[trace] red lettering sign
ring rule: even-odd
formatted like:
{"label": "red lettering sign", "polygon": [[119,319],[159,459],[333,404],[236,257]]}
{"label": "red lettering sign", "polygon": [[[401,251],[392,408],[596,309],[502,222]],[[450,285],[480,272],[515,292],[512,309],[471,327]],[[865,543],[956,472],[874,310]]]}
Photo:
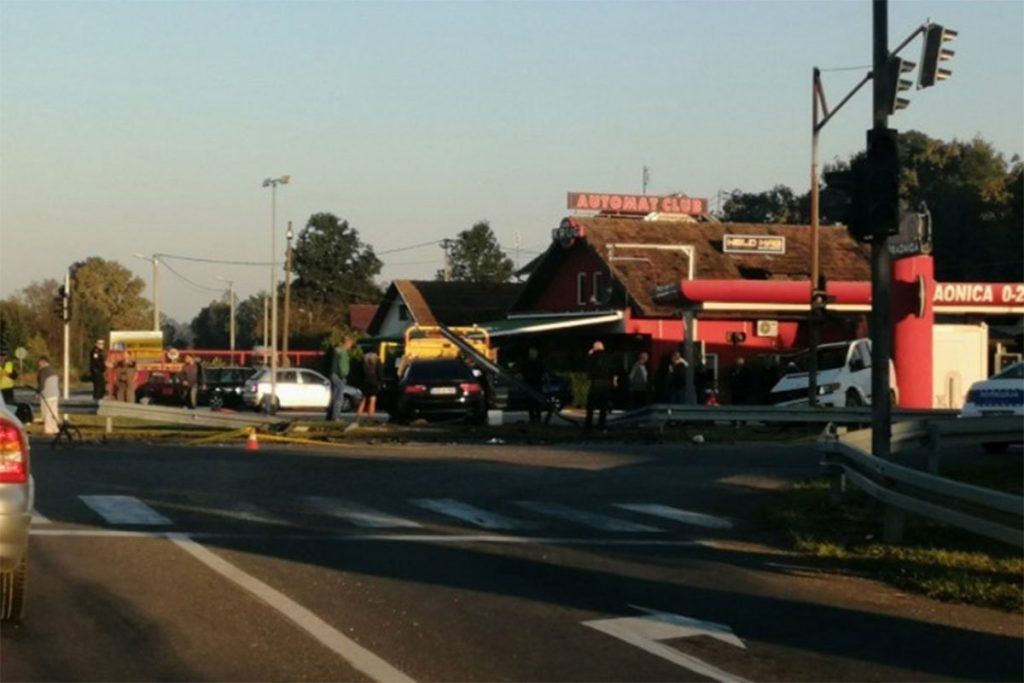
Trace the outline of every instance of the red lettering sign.
{"label": "red lettering sign", "polygon": [[697,216],[706,213],[708,205],[707,199],[672,196],[663,197],[638,195],[585,193],[568,192],[567,208],[575,210],[625,214],[645,214],[656,212]]}
{"label": "red lettering sign", "polygon": [[933,297],[933,304],[942,305],[979,305],[1008,306],[1024,304],[1024,283],[936,283],[935,291]]}

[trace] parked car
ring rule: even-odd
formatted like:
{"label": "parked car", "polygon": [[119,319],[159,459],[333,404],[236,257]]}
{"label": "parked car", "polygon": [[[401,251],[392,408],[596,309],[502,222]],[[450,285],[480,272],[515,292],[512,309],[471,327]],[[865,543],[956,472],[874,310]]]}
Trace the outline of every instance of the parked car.
{"label": "parked car", "polygon": [[29,530],[34,501],[34,480],[31,474],[29,445],[24,426],[0,398],[0,542],[0,621],[19,621],[24,613],[26,582],[28,570],[28,544]]}
{"label": "parked car", "polygon": [[961,417],[1008,416],[1024,416],[1024,362],[1017,362],[986,380],[976,382],[971,385],[960,413]]}
{"label": "parked car", "polygon": [[396,385],[393,415],[398,421],[407,421],[414,418],[467,418],[478,422],[486,420],[487,404],[482,379],[475,376],[470,368],[460,360],[434,360],[411,361]]}
{"label": "parked car", "polygon": [[[277,379],[275,409],[313,409],[326,410],[330,402],[331,388],[330,381],[318,372],[303,368],[293,369],[277,369]],[[242,397],[246,406],[260,410],[271,395],[271,377],[269,368],[263,368],[244,382]],[[346,385],[342,406],[343,413],[355,410],[362,399],[362,393],[356,386]]]}
{"label": "parked car", "polygon": [[224,367],[204,367],[198,395],[198,401],[200,405],[208,405],[215,410],[224,407],[238,407],[244,405],[243,395],[246,381],[255,374],[256,370],[250,367],[222,366]]}
{"label": "parked car", "polygon": [[[824,344],[817,347],[817,404],[824,407],[849,407],[870,405],[872,394],[872,373],[871,340],[864,338],[848,342]],[[788,362],[784,368],[785,373],[771,391],[770,396],[771,403],[782,406],[807,405],[809,380],[808,365],[810,350],[801,353]],[[897,405],[898,398],[894,368],[890,360],[890,395],[892,406]]]}
{"label": "parked car", "polygon": [[136,389],[136,402],[143,404],[160,404],[180,406],[187,404],[188,388],[181,382],[176,373],[152,372]]}

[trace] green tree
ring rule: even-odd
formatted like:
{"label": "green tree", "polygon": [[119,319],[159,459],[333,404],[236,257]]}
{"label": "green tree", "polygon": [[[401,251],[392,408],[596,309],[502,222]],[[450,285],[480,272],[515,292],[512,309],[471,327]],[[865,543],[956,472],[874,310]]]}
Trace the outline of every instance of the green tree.
{"label": "green tree", "polygon": [[809,222],[809,193],[798,197],[789,187],[779,184],[767,191],[756,193],[751,193],[734,190],[724,204],[722,208],[720,219],[726,222],[749,223],[762,223],[805,224]]}
{"label": "green tree", "polygon": [[439,269],[435,279],[471,282],[504,282],[510,279],[514,268],[514,263],[502,250],[487,221],[479,221],[471,229],[460,232],[452,244],[448,255],[450,273]]}
{"label": "green tree", "polygon": [[106,338],[111,330],[140,330],[151,329],[152,315],[151,304],[141,295],[145,288],[144,281],[118,262],[96,257],[90,257],[71,266],[71,286],[73,305],[72,324],[76,363],[81,368],[87,351],[96,339]]}
{"label": "green tree", "polygon": [[196,348],[213,349],[225,349],[230,347],[230,305],[224,301],[215,300],[201,309],[195,318],[191,321],[190,326],[193,335]]}

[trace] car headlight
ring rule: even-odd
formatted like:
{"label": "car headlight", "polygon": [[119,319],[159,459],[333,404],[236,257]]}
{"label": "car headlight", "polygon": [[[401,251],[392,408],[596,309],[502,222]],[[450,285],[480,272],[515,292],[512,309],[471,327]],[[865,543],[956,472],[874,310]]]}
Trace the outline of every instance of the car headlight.
{"label": "car headlight", "polygon": [[828,384],[819,385],[817,391],[818,396],[829,394],[839,390],[841,385],[838,383],[826,383]]}

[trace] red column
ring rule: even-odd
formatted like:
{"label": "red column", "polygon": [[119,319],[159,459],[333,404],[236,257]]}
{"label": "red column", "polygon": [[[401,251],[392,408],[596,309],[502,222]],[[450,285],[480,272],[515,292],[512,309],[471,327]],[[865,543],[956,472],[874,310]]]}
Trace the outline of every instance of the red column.
{"label": "red column", "polygon": [[932,328],[935,320],[932,300],[935,288],[933,258],[928,254],[893,260],[891,301],[893,325],[893,340],[892,355],[899,392],[899,407],[930,409],[933,405],[933,345]]}

